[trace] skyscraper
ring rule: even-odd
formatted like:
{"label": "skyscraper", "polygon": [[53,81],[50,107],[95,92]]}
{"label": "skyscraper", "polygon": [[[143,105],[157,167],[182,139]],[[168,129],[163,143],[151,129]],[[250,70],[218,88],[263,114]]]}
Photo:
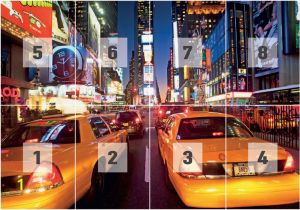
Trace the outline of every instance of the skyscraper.
{"label": "skyscraper", "polygon": [[[188,38],[197,37],[202,38],[202,42],[207,39],[212,30],[218,21],[221,17],[225,9],[225,1],[173,1],[172,4],[173,38]],[[191,68],[187,66],[184,70],[183,67],[174,66],[175,70],[174,76],[179,77],[179,87],[173,89],[177,94],[175,95],[184,96],[175,100],[184,101],[190,104],[190,99],[192,98],[196,100],[198,94],[196,91],[198,90],[197,86],[197,82],[200,78],[201,71],[196,68]],[[174,64],[178,63],[178,60],[176,48],[174,48]],[[185,75],[184,71],[188,77],[183,76]]]}
{"label": "skyscraper", "polygon": [[138,103],[147,104],[155,102],[155,96],[157,91],[155,91],[156,87],[154,68],[154,58],[153,54],[154,50],[153,37],[153,1],[136,1],[135,4],[135,39],[134,43],[135,51],[135,83],[138,90]]}

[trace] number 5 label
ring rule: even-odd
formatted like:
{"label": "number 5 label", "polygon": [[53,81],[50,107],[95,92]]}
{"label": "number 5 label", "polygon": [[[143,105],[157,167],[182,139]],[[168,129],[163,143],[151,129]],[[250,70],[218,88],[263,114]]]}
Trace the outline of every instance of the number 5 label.
{"label": "number 5 label", "polygon": [[127,38],[121,38],[112,37],[108,38],[101,38],[100,41],[100,49],[101,67],[127,67]]}
{"label": "number 5 label", "polygon": [[46,68],[51,66],[51,62],[50,64],[52,53],[52,39],[50,38],[24,38],[23,41],[23,67],[28,67],[41,68],[45,67]]}
{"label": "number 5 label", "polygon": [[52,144],[50,143],[24,143],[23,146],[23,172],[33,172],[36,168],[39,165],[43,162],[52,162]]}
{"label": "number 5 label", "polygon": [[202,143],[174,143],[173,146],[173,171],[176,172],[180,172],[184,173],[191,172],[202,172]]}
{"label": "number 5 label", "polygon": [[278,168],[278,147],[276,144],[272,143],[249,143],[248,146],[248,164],[250,165],[254,165],[255,171],[257,173],[270,173],[277,172]]}

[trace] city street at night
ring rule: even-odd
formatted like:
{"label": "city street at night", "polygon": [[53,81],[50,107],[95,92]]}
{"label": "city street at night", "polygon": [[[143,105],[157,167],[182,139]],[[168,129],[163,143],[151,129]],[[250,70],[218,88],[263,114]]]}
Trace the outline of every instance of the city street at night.
{"label": "city street at night", "polygon": [[1,0],[1,75],[0,79],[1,113],[1,159],[0,163],[1,185],[0,209],[244,209],[300,209],[300,59],[299,55],[300,21],[300,0],[277,1],[231,0],[204,1],[140,0],[125,1],[31,0]]}

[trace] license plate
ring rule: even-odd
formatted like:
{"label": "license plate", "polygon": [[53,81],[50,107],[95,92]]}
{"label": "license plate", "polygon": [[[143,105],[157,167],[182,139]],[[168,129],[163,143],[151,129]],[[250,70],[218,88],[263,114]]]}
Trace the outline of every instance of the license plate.
{"label": "license plate", "polygon": [[126,123],[123,123],[123,126],[128,126],[130,124]]}
{"label": "license plate", "polygon": [[234,164],[234,172],[235,176],[248,176],[255,175],[255,170],[253,165],[249,165],[246,163],[237,163],[239,164]]}

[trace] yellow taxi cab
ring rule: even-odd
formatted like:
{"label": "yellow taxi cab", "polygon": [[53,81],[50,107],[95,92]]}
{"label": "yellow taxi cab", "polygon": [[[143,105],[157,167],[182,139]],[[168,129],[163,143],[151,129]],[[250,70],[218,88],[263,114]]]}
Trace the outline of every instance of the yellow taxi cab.
{"label": "yellow taxi cab", "polygon": [[[275,155],[268,157],[268,164],[277,163],[276,171],[269,171],[264,168],[258,168],[258,164],[255,161],[251,162],[248,159],[249,143],[269,143],[253,136],[251,132],[243,123],[233,116],[220,113],[208,112],[195,112],[181,113],[170,115],[164,127],[159,128],[158,133],[158,144],[161,157],[165,166],[165,173],[166,185],[170,188],[175,189],[177,193],[186,206],[201,208],[225,208],[253,206],[261,206],[287,204],[299,202],[299,175],[295,171],[295,162],[291,154],[282,148],[278,146],[274,154],[277,153],[277,160]],[[187,157],[183,155],[179,166],[173,163],[177,156],[182,154],[174,152],[176,147],[182,147],[182,150],[176,150],[177,151],[184,151],[185,147],[182,143],[202,143],[202,159],[193,159],[194,163],[189,166],[184,165],[184,171],[177,170],[182,166]],[[196,166],[203,169],[195,170]]]}
{"label": "yellow taxi cab", "polygon": [[[101,194],[104,184],[105,173],[99,173],[98,168],[98,161],[102,161],[104,157],[99,157],[98,152],[98,143],[127,143],[127,133],[123,130],[117,130],[111,129],[108,123],[99,115],[82,115],[65,115],[49,116],[42,119],[19,125],[8,135],[2,139],[1,156],[1,205],[2,209],[11,208],[15,209],[20,208],[24,209],[31,208],[37,209],[64,208],[68,208],[85,195],[94,199]],[[52,143],[52,161],[45,161],[40,163],[32,173],[23,172],[23,143],[36,143],[44,147],[45,143]],[[110,166],[108,164],[107,169],[108,171]]]}

